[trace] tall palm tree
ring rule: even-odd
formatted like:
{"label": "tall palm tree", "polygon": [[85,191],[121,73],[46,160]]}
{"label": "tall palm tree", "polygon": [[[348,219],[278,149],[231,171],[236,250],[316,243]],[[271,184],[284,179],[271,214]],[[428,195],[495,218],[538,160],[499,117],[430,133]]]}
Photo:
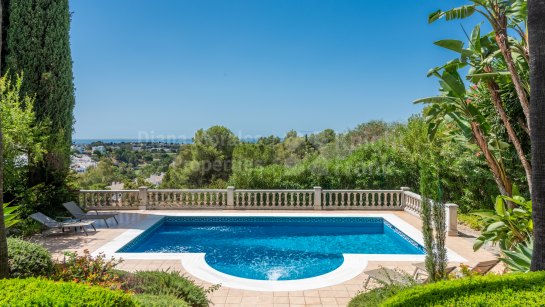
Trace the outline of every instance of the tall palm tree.
{"label": "tall palm tree", "polygon": [[467,98],[468,97],[464,82],[458,72],[459,67],[465,65],[457,59],[442,67],[433,69],[429,74],[438,78],[441,86],[440,91],[440,96],[422,98],[415,101],[415,103],[422,103],[430,106],[424,112],[428,126],[428,134],[433,138],[442,122],[451,121],[455,123],[466,138],[473,141],[480,149],[502,195],[512,196],[512,183],[507,174],[501,154],[498,154],[501,150],[496,136],[490,134],[485,120],[479,109],[472,104]]}
{"label": "tall palm tree", "polygon": [[[434,43],[437,45],[460,54],[459,62],[461,68],[467,64],[471,66],[468,77],[472,81],[476,84],[481,82],[486,85],[493,104],[504,125],[510,141],[513,145],[526,174],[528,186],[531,187],[531,166],[527,158],[520,140],[515,131],[505,110],[500,93],[500,88],[495,78],[506,74],[504,72],[496,71],[492,63],[497,61],[497,51],[498,49],[490,35],[481,36],[480,25],[477,25],[473,30],[469,38],[469,46],[464,49],[464,42],[457,40],[441,40]],[[435,69],[441,69],[441,67]]]}
{"label": "tall palm tree", "polygon": [[[524,22],[526,18],[526,0],[470,0],[471,4],[445,11],[439,10],[429,15],[428,21],[431,23],[441,18],[445,18],[446,20],[461,19],[468,17],[477,12],[481,14],[490,24],[494,30],[495,40],[503,56],[527,121],[528,128],[530,128],[530,110],[528,97],[523,81],[517,68],[517,64],[513,56],[513,49],[509,41],[508,29],[511,28],[520,35],[522,40],[526,41],[524,32],[521,28],[520,24]],[[525,59],[525,52],[523,49],[522,55]]]}
{"label": "tall palm tree", "polygon": [[[3,146],[2,121],[0,116],[0,278],[7,278],[9,274],[7,244],[5,222],[4,222],[3,199]],[[3,17],[3,7],[4,5],[3,0],[0,0],[0,67],[2,67],[1,58],[2,45]]]}
{"label": "tall palm tree", "polygon": [[545,17],[545,0],[528,0],[528,29],[529,39],[530,73],[531,93],[530,97],[531,115],[531,123],[532,127],[531,131],[533,178],[532,193],[534,232],[534,245],[531,266],[531,271],[545,270]]}

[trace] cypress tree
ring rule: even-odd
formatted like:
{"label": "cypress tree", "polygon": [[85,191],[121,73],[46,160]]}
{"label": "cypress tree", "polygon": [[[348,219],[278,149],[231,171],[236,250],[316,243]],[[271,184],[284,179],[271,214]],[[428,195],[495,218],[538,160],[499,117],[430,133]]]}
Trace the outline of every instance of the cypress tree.
{"label": "cypress tree", "polygon": [[29,186],[33,186],[39,183],[43,183],[57,187],[62,186],[68,173],[71,139],[73,124],[73,110],[75,103],[70,43],[69,39],[70,21],[71,17],[68,0],[8,0],[8,6],[5,54],[5,65],[2,69],[13,75],[22,73],[24,77],[21,94],[35,97],[35,111],[38,122],[49,127],[48,131],[47,152],[43,162],[33,168],[29,175]]}

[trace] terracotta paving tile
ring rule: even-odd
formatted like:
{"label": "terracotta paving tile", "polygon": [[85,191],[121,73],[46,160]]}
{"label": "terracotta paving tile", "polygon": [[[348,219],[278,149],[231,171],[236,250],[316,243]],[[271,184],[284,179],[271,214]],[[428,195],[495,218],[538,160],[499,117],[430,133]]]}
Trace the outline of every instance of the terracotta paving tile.
{"label": "terracotta paving tile", "polygon": [[274,297],[272,296],[264,296],[260,295],[259,297],[258,295],[258,303],[259,305],[266,304],[273,304],[274,302]]}
{"label": "terracotta paving tile", "polygon": [[289,297],[290,306],[291,305],[295,304],[299,304],[304,305],[305,303],[305,298],[303,297]]}
{"label": "terracotta paving tile", "polygon": [[350,298],[346,297],[348,298],[341,298],[337,297],[336,299],[338,304],[344,306],[348,305],[348,304],[350,300]]}
{"label": "terracotta paving tile", "polygon": [[333,297],[331,298],[335,297],[335,295],[337,291],[333,290],[323,290],[318,293],[320,293],[320,297]]}
{"label": "terracotta paving tile", "polygon": [[256,305],[257,304],[259,300],[257,296],[249,296],[247,297],[242,297],[241,303],[244,304],[252,304]]}
{"label": "terracotta paving tile", "polygon": [[304,296],[304,292],[302,291],[290,291],[288,295],[290,297],[302,297]]}
{"label": "terracotta paving tile", "polygon": [[333,297],[321,297],[320,300],[321,300],[321,304],[323,305],[332,304],[337,305],[337,302],[335,298]]}
{"label": "terracotta paving tile", "polygon": [[211,300],[214,304],[222,304],[226,303],[227,297],[225,296],[220,296],[216,297],[212,297]]}
{"label": "terracotta paving tile", "polygon": [[319,290],[305,290],[307,291],[303,291],[305,297],[309,296],[310,297],[319,297]]}
{"label": "terracotta paving tile", "polygon": [[229,289],[221,289],[221,288],[211,293],[211,296],[218,297],[223,297],[228,295],[229,291]]}
{"label": "terracotta paving tile", "polygon": [[278,292],[273,292],[273,296],[278,297],[287,297],[289,296],[289,292],[285,291],[282,291]]}
{"label": "terracotta paving tile", "polygon": [[275,296],[273,298],[273,303],[276,304],[289,304],[289,297],[285,296],[286,297],[279,296],[281,297]]}
{"label": "terracotta paving tile", "polygon": [[242,301],[242,297],[240,296],[228,296],[226,299],[225,303],[228,304],[240,304]]}
{"label": "terracotta paving tile", "polygon": [[321,302],[321,300],[319,296],[315,297],[305,296],[305,302],[307,305],[310,304],[320,304]]}

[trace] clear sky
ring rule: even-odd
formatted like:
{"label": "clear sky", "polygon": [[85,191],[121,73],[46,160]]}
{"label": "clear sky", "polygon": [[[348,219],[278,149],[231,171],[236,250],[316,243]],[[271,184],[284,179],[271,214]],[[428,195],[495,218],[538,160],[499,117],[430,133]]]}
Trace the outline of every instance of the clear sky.
{"label": "clear sky", "polygon": [[73,14],[71,36],[76,91],[75,126],[74,138],[137,138],[144,135],[192,136],[197,129],[219,124],[228,127],[239,136],[282,135],[291,128],[304,133],[332,128],[340,132],[369,120],[404,121],[422,107],[411,104],[414,99],[436,94],[437,80],[425,78],[427,70],[452,58],[452,54],[433,45],[434,40],[449,38],[463,39],[462,24],[469,32],[477,20],[427,24],[427,15],[439,8],[451,8],[463,2],[456,0],[402,0],[380,1],[355,0],[75,0],[69,0]]}

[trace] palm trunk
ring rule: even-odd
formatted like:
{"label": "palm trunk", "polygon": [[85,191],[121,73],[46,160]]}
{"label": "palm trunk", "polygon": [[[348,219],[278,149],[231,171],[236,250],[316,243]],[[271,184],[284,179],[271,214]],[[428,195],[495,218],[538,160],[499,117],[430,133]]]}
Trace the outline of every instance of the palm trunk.
{"label": "palm trunk", "polygon": [[501,16],[498,21],[499,24],[494,27],[495,37],[496,42],[504,58],[513,83],[527,121],[527,125],[531,132],[530,117],[530,110],[528,98],[523,86],[520,76],[515,66],[510,47],[508,41],[508,37],[506,29],[507,27],[507,21],[505,16]]}
{"label": "palm trunk", "polygon": [[[505,127],[510,140],[514,147],[525,171],[528,184],[528,188],[532,186],[531,175],[531,166],[527,159],[523,149],[521,143],[514,130],[504,109],[501,97],[499,93],[499,87],[497,83],[493,81],[488,81],[487,83],[488,89],[490,93],[495,107]],[[484,69],[489,73],[488,69]]]}
{"label": "palm trunk", "polygon": [[528,0],[528,25],[530,54],[531,114],[531,131],[533,176],[532,195],[533,212],[532,216],[534,225],[534,245],[531,266],[531,271],[545,270],[545,17],[545,0]]}
{"label": "palm trunk", "polygon": [[[4,162],[3,157],[3,146],[2,121],[0,116],[0,279],[9,277],[8,255],[7,244],[6,231],[4,219],[3,202],[3,166]],[[1,58],[3,31],[3,0],[0,0],[0,60]],[[1,60],[0,62],[0,68],[2,65]],[[0,98],[0,104],[2,99]]]}
{"label": "palm trunk", "polygon": [[510,181],[506,175],[503,167],[494,156],[488,147],[488,143],[485,138],[482,130],[478,123],[471,121],[471,128],[476,142],[479,147],[484,155],[486,161],[489,167],[492,172],[494,179],[502,195],[512,196],[512,185]]}
{"label": "palm trunk", "polygon": [[2,120],[0,116],[0,279],[9,277],[8,257],[7,244],[6,231],[4,219],[3,200],[3,147]]}

